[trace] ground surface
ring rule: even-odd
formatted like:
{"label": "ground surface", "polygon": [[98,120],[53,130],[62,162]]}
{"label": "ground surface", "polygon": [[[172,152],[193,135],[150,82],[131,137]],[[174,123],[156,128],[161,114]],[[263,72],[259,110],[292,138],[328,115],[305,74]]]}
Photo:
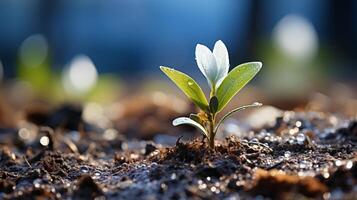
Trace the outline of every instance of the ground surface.
{"label": "ground surface", "polygon": [[215,151],[209,150],[204,139],[198,136],[196,140],[186,141],[178,139],[175,145],[169,146],[148,141],[133,140],[119,134],[113,129],[101,130],[87,124],[77,131],[67,131],[81,121],[80,114],[68,108],[58,116],[65,115],[66,123],[59,126],[56,120],[44,120],[43,116],[30,116],[35,124],[26,122],[21,129],[1,129],[0,134],[0,199],[170,199],[248,199],[252,198],[293,199],[304,199],[308,198],[319,199],[354,199],[357,194],[357,160],[356,156],[357,144],[357,122],[319,113],[305,112],[285,112],[282,116],[275,119],[275,124],[246,132],[238,137],[232,136],[217,140]]}

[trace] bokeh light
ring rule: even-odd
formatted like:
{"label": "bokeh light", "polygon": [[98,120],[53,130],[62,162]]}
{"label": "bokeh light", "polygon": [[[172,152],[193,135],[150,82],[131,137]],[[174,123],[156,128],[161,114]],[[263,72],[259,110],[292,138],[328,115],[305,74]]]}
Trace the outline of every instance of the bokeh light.
{"label": "bokeh light", "polygon": [[48,136],[42,136],[40,139],[40,144],[43,146],[48,146],[50,142],[50,141]]}
{"label": "bokeh light", "polygon": [[24,65],[28,67],[37,67],[41,65],[45,60],[48,54],[48,45],[47,41],[43,35],[41,34],[36,34],[30,36],[24,40],[20,47],[19,52],[19,56],[22,63]]}
{"label": "bokeh light", "polygon": [[280,20],[277,24],[273,31],[273,35],[275,43],[281,50],[281,51],[285,53],[292,58],[302,60],[308,59],[314,57],[318,49],[318,37],[315,29],[311,22],[302,16],[293,14],[289,14]]}
{"label": "bokeh light", "polygon": [[63,78],[62,80],[65,90],[69,93],[75,95],[81,95],[87,93],[96,84],[98,76],[98,73],[94,64],[90,58],[88,56],[84,55],[76,55],[72,60],[69,65],[64,70]]}

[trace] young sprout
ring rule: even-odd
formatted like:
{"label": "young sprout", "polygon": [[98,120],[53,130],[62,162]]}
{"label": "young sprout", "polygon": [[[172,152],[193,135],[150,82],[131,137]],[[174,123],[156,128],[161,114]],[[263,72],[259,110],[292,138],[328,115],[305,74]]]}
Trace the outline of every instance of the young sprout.
{"label": "young sprout", "polygon": [[195,52],[197,65],[207,80],[209,86],[211,91],[210,94],[209,103],[207,100],[200,86],[189,76],[184,73],[174,69],[162,66],[160,68],[184,93],[201,111],[196,114],[192,114],[188,117],[179,117],[173,121],[173,125],[176,126],[186,124],[193,126],[199,129],[208,139],[210,148],[214,150],[214,139],[219,127],[225,119],[236,112],[251,107],[261,106],[263,104],[257,102],[249,105],[242,106],[232,110],[226,114],[216,123],[216,119],[217,114],[222,111],[232,98],[258,73],[262,66],[262,62],[250,62],[239,65],[229,72],[229,58],[227,49],[223,42],[220,40],[214,44],[213,52],[204,45],[198,44]]}

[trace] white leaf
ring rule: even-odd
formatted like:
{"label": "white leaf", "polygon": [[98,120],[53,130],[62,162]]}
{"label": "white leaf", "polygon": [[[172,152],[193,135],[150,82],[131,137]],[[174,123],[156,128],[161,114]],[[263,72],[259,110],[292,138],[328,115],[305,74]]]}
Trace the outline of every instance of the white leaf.
{"label": "white leaf", "polygon": [[181,125],[185,124],[193,126],[197,128],[207,137],[208,137],[208,135],[205,129],[202,125],[195,121],[189,118],[185,117],[179,117],[174,120],[172,124],[175,126]]}
{"label": "white leaf", "polygon": [[216,61],[214,56],[210,49],[209,50],[206,46],[199,44],[197,44],[195,53],[196,59],[197,64],[201,72],[203,73],[207,80],[211,88],[215,85],[217,78],[218,69]]}
{"label": "white leaf", "polygon": [[218,40],[215,44],[214,46],[213,53],[214,56],[217,64],[218,70],[216,87],[218,88],[221,83],[226,76],[227,76],[229,69],[229,58],[228,51],[224,43],[220,40]]}

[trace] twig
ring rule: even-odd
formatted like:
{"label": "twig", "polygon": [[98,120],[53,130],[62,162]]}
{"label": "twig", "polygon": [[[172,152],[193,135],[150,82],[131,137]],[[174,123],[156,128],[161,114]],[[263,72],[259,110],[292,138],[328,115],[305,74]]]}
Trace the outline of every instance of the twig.
{"label": "twig", "polygon": [[23,156],[24,159],[27,165],[31,168],[32,168],[31,164],[29,162],[26,157],[27,156]]}

